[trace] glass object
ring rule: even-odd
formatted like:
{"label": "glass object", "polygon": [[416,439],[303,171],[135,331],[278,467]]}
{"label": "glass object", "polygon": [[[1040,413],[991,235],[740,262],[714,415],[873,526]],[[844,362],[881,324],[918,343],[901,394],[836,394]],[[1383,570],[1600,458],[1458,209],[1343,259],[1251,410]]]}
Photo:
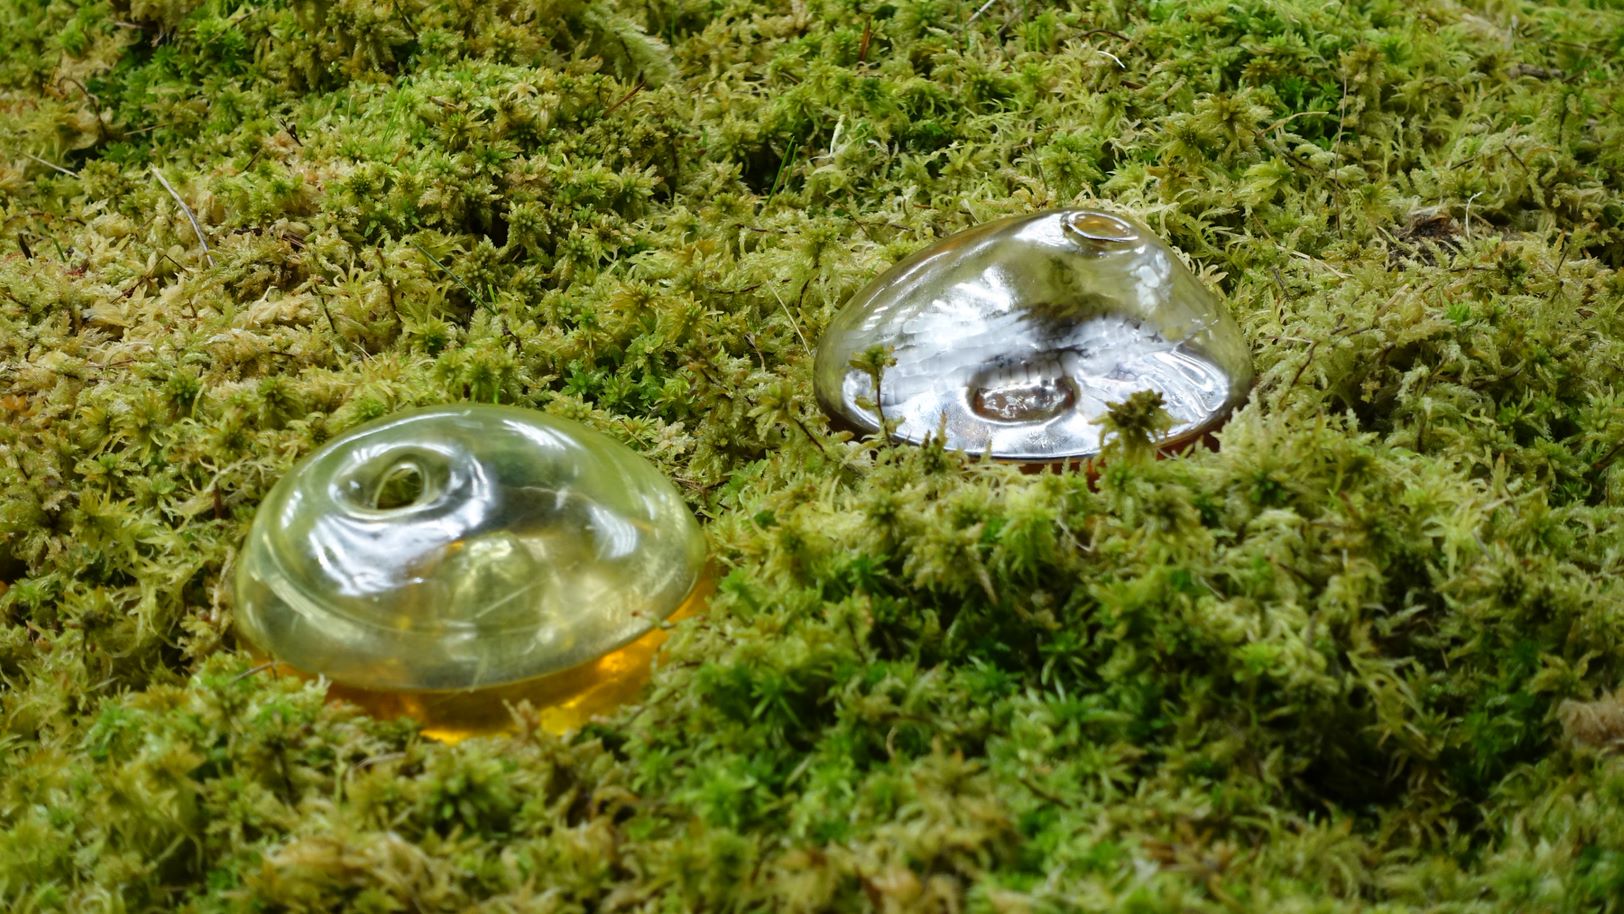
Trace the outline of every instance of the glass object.
{"label": "glass object", "polygon": [[[821,405],[835,421],[864,433],[878,433],[884,419],[899,440],[918,443],[930,436],[945,436],[946,447],[1021,462],[1050,462],[1098,454],[1107,406],[1145,388],[1160,392],[1174,424],[1162,446],[1175,448],[1215,430],[1246,397],[1253,376],[1247,344],[1227,310],[1148,229],[1127,217],[1096,210],[1070,210],[1001,219],[953,235],[911,256],[876,278],[845,305],[819,341],[814,386]],[[868,356],[882,346],[890,362],[882,367]]]}
{"label": "glass object", "polygon": [[636,694],[668,617],[689,611],[704,598],[705,538],[675,487],[649,463],[617,442],[569,421],[513,407],[458,405],[406,411],[368,424],[322,446],[275,486],[259,509],[239,558],[235,581],[237,630],[264,655],[335,683],[333,692],[380,713],[418,716],[431,735],[452,739],[513,726],[509,705],[528,698],[549,730],[566,730]]}

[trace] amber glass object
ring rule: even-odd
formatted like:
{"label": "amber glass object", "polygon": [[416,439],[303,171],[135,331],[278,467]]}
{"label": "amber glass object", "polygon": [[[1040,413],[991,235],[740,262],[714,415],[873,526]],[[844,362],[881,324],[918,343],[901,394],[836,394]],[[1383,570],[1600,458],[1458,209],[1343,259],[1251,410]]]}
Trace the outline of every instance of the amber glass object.
{"label": "amber glass object", "polygon": [[564,730],[637,694],[662,633],[658,624],[703,599],[704,536],[674,486],[649,463],[617,442],[569,421],[511,407],[459,405],[404,412],[370,423],[321,447],[274,487],[256,514],[236,571],[236,625],[257,651],[304,674],[327,677],[334,693],[383,714],[405,713],[423,720],[429,734],[450,738],[504,729],[515,723],[510,708],[525,699],[541,711],[541,726]]}
{"label": "amber glass object", "polygon": [[[1015,461],[1050,462],[1094,455],[1100,450],[1106,406],[1145,388],[1159,392],[1175,424],[1162,445],[1175,448],[1214,430],[1247,395],[1253,376],[1248,346],[1226,309],[1149,229],[1124,216],[1095,210],[1071,210],[1002,219],[955,234],[915,254],[878,277],[849,301],[819,341],[814,386],[821,405],[837,422],[869,434],[892,422],[894,438],[918,444],[929,436],[944,436],[947,447]],[[882,346],[891,365],[869,357]]]}

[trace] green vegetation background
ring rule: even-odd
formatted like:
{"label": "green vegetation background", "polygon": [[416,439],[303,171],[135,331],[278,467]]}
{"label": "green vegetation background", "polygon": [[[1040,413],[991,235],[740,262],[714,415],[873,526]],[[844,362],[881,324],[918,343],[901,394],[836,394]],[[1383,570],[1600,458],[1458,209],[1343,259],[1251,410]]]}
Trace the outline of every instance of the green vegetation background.
{"label": "green vegetation background", "polygon": [[[0,907],[9,912],[816,910],[1060,911],[1598,911],[1624,908],[1624,548],[1624,14],[1601,3],[1133,0],[1047,4],[1026,0],[496,0],[0,0],[0,613]],[[446,747],[258,671],[231,638],[231,560],[261,495],[300,455],[358,423],[404,406],[462,400],[513,402],[577,418],[626,442],[680,481],[726,575],[711,613],[678,626],[646,700],[567,738],[531,733]],[[931,449],[893,448],[832,434],[810,397],[810,346],[847,295],[892,261],[940,236],[992,217],[1096,200],[1126,207],[1166,235],[1228,300],[1254,349],[1261,383],[1214,450],[1156,462],[1125,449],[1100,475],[1032,475]]]}

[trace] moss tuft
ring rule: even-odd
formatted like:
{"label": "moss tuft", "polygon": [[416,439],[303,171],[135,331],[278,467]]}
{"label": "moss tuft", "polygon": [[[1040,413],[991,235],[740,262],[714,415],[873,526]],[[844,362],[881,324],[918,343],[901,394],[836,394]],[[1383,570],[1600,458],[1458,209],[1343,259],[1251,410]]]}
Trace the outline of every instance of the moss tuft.
{"label": "moss tuft", "polygon": [[[1624,15],[1595,3],[1182,0],[1061,5],[979,0],[394,0],[0,0],[0,494],[0,907],[13,911],[1008,910],[1615,910],[1624,894],[1624,757],[1616,752],[1624,638]],[[678,625],[644,701],[562,739],[535,733],[442,746],[258,668],[231,640],[229,570],[258,500],[300,455],[361,422],[406,406],[459,400],[513,403],[576,418],[631,445],[675,479],[705,523],[724,576],[711,612]],[[1138,215],[1187,255],[1231,307],[1253,347],[1260,382],[1209,451],[1107,462],[1098,479],[1001,467],[935,447],[887,447],[832,431],[811,397],[811,346],[843,301],[880,270],[936,238],[995,217],[1106,199]],[[1115,415],[1123,450],[1153,438],[1157,414],[1141,397]],[[882,384],[887,354],[863,361]]]}

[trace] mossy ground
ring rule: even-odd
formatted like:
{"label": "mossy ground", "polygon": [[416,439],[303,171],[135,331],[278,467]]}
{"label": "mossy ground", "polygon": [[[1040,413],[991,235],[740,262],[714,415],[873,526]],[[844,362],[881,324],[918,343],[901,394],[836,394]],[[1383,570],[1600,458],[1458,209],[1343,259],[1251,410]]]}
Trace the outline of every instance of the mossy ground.
{"label": "mossy ground", "polygon": [[[1592,911],[1624,908],[1624,664],[1624,18],[1607,4],[1150,0],[1047,5],[1033,0],[621,0],[0,0],[0,749],[0,908],[35,911],[592,911],[599,910]],[[710,614],[679,625],[646,700],[565,739],[534,732],[446,747],[258,671],[231,638],[230,562],[260,496],[303,452],[396,407],[467,399],[523,404],[578,418],[630,444],[682,484],[726,574]],[[1155,462],[1125,451],[1100,474],[1029,474],[928,448],[894,448],[832,434],[810,396],[810,346],[843,300],[882,267],[937,237],[991,217],[1101,199],[1139,214],[1185,252],[1229,302],[1254,348],[1261,383],[1213,450]]]}

